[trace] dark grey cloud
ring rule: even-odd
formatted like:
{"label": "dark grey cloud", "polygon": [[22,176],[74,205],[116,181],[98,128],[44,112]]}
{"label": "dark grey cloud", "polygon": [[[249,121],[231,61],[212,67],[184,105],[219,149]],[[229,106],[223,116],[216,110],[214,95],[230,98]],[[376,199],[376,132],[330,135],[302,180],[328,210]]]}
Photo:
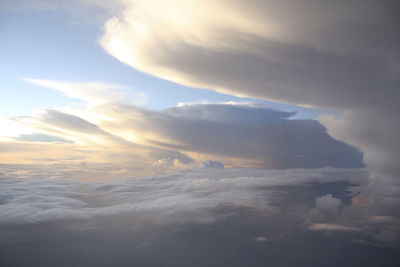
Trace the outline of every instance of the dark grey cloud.
{"label": "dark grey cloud", "polygon": [[361,152],[354,148],[329,136],[324,127],[316,120],[294,120],[288,119],[296,113],[278,111],[259,106],[226,104],[191,104],[167,109],[162,112],[152,112],[130,107],[113,106],[115,114],[124,114],[125,124],[131,125],[145,132],[156,133],[161,137],[168,140],[162,143],[157,141],[152,143],[172,149],[174,148],[184,151],[218,155],[227,157],[249,159],[258,162],[258,166],[264,166],[281,168],[296,167],[304,167],[308,168],[328,166],[343,167],[363,167]]}

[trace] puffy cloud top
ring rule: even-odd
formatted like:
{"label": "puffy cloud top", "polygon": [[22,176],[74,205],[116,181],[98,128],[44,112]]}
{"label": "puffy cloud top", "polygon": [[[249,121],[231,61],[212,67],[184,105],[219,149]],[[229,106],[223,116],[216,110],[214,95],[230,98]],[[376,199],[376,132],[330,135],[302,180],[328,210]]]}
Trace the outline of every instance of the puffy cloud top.
{"label": "puffy cloud top", "polygon": [[219,161],[218,161],[209,160],[205,161],[199,164],[199,168],[209,168],[224,169],[224,165]]}

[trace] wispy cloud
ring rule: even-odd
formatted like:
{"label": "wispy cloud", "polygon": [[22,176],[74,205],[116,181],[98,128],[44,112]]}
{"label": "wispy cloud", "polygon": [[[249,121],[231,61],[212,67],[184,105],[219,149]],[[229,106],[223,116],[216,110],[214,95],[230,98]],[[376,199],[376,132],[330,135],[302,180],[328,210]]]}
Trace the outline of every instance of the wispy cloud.
{"label": "wispy cloud", "polygon": [[314,224],[309,227],[310,230],[319,231],[359,231],[361,230],[357,228],[340,225],[332,224],[321,224],[317,223],[319,224]]}
{"label": "wispy cloud", "polygon": [[50,80],[27,78],[22,79],[36,85],[45,87],[65,93],[69,97],[85,101],[88,105],[99,105],[112,102],[127,103],[138,105],[142,105],[146,104],[147,98],[144,92],[136,92],[127,86],[117,84],[94,81],[95,82],[81,82],[81,83],[65,81]]}
{"label": "wispy cloud", "polygon": [[71,15],[70,21],[76,23],[78,22],[83,23],[87,23],[95,25],[100,25],[107,19],[114,14],[119,12],[123,7],[123,0],[72,0],[68,1],[56,0],[37,0],[33,1],[29,0],[4,0],[0,2],[0,8],[5,11],[20,12],[42,12],[42,16],[47,16],[54,20],[58,19],[53,16],[49,15],[49,12],[56,11],[66,12]]}

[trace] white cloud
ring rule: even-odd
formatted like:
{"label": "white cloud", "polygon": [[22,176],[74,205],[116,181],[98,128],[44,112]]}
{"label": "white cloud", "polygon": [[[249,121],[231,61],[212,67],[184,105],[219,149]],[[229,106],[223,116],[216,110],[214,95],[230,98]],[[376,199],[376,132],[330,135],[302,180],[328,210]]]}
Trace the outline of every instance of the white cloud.
{"label": "white cloud", "polygon": [[[340,199],[336,198],[331,194],[329,194],[322,196],[318,197],[314,200],[315,204],[314,208],[309,211],[307,215],[307,220],[309,223],[318,222],[333,222],[338,219],[340,213],[340,209],[344,207]],[[318,228],[317,226],[314,230]]]}
{"label": "white cloud", "polygon": [[[367,104],[370,97],[380,95],[380,85],[388,86],[387,93],[391,94],[400,80],[396,79],[394,84],[387,83],[381,73],[387,69],[387,59],[398,58],[393,56],[398,50],[398,38],[393,38],[398,24],[397,15],[391,6],[371,1],[355,1],[351,3],[337,2],[319,6],[315,1],[264,1],[252,0],[245,5],[240,1],[230,1],[228,5],[224,0],[213,1],[207,4],[209,8],[203,9],[204,1],[171,1],[167,4],[159,0],[132,0],[125,2],[125,12],[109,20],[105,25],[105,33],[101,42],[102,46],[112,55],[131,66],[154,75],[192,86],[207,88],[239,95],[245,95],[301,104],[347,108]],[[390,104],[396,104],[389,98],[385,98]],[[363,34],[367,30],[369,34]]]}
{"label": "white cloud", "polygon": [[331,195],[333,194],[327,194],[327,195],[319,197],[315,199],[315,204],[316,208],[323,212],[334,213],[332,214],[337,214],[338,211],[340,206],[342,205],[341,200],[336,198]]}
{"label": "white cloud", "polygon": [[112,102],[116,102],[128,104],[144,105],[148,101],[144,92],[136,92],[126,86],[117,84],[94,81],[95,82],[85,82],[79,83],[75,82],[52,80],[37,79],[29,78],[24,78],[25,81],[32,83],[36,85],[45,87],[60,91],[66,94],[67,96],[84,101],[90,105],[99,105]]}
{"label": "white cloud", "polygon": [[260,236],[253,239],[258,242],[263,242],[270,241],[269,238],[262,236]]}
{"label": "white cloud", "polygon": [[175,171],[178,169],[188,168],[193,161],[193,160],[187,157],[165,157],[167,158],[162,158],[152,163],[152,168],[156,170],[156,171],[165,170]]}
{"label": "white cloud", "polygon": [[[147,223],[160,225],[179,224],[209,224],[220,220],[233,218],[242,212],[247,217],[265,222],[273,218],[274,222],[293,225],[297,230],[305,230],[341,233],[347,238],[374,245],[385,246],[395,246],[399,239],[399,217],[377,215],[383,212],[355,206],[343,205],[343,212],[336,213],[334,217],[315,217],[310,220],[308,210],[336,211],[341,201],[330,194],[317,198],[315,207],[307,205],[312,199],[309,189],[316,189],[322,185],[337,192],[337,185],[346,181],[352,184],[364,184],[369,175],[361,170],[337,169],[333,168],[273,170],[263,169],[197,169],[187,170],[176,173],[124,179],[107,180],[108,173],[96,171],[101,167],[87,168],[82,180],[78,172],[63,171],[59,166],[40,166],[35,169],[30,166],[7,166],[0,174],[0,226],[6,226],[46,222],[70,222],[64,230],[71,231],[94,231],[98,229],[95,223],[99,218],[110,218],[118,216],[133,216],[137,218],[146,218]],[[261,230],[254,240],[259,242],[272,241],[278,236]],[[56,179],[52,179],[55,171],[61,172]],[[336,234],[328,237],[336,238]],[[284,235],[290,234],[285,230]],[[351,190],[346,187],[342,190]]]}
{"label": "white cloud", "polygon": [[[133,216],[137,218],[146,218],[147,223],[160,225],[179,224],[207,224],[227,219],[229,221],[242,213],[247,218],[264,223],[272,220],[279,224],[289,224],[300,230],[323,231],[331,238],[338,238],[337,234],[329,236],[329,232],[341,233],[340,237],[344,237],[372,245],[387,246],[395,246],[399,239],[399,217],[385,209],[385,205],[374,206],[374,208],[340,204],[341,200],[329,194],[315,199],[316,206],[312,206],[313,191],[322,187],[332,190],[346,199],[358,192],[354,185],[364,186],[369,174],[362,170],[338,169],[334,168],[273,170],[267,169],[193,169],[169,174],[123,179],[109,179],[111,168],[118,170],[118,166],[80,166],[75,169],[64,169],[63,165],[50,166],[24,166],[0,165],[0,225],[5,226],[46,222],[69,222],[74,224],[63,230],[74,231],[92,231],[98,229],[91,222],[98,221],[99,217],[107,219],[119,216]],[[265,232],[262,227],[254,240],[260,242],[273,240],[278,236]],[[352,190],[353,193],[337,190],[344,181],[348,184],[342,190]],[[316,210],[325,216],[310,216]],[[336,212],[339,205],[342,211]],[[377,211],[376,207],[384,208]],[[284,235],[288,234],[286,227]]]}

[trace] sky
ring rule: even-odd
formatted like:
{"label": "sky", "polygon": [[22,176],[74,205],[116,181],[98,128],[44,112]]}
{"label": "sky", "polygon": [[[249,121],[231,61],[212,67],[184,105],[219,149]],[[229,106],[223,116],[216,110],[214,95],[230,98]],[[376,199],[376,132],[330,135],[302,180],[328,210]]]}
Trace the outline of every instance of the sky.
{"label": "sky", "polygon": [[[295,261],[316,267],[336,253],[349,262],[334,260],[328,264],[379,266],[376,258],[384,258],[388,267],[399,263],[400,221],[399,116],[400,84],[400,5],[394,0],[373,1],[259,0],[242,1],[230,0],[201,1],[197,0],[69,0],[0,0],[0,236],[0,261],[8,266],[39,265],[109,266],[118,259],[118,265],[183,266],[195,262],[200,266],[254,266],[291,266]],[[56,257],[45,257],[40,251],[49,249],[48,243],[62,244],[67,250],[54,250]],[[205,255],[212,253],[205,247],[219,243],[221,257],[214,261]],[[283,252],[267,259],[277,249],[293,255],[293,262],[285,259]],[[74,248],[73,242],[82,242],[81,235],[89,237],[81,249]],[[105,258],[92,260],[98,251],[103,251]],[[293,246],[306,245],[303,252],[295,252]],[[16,257],[20,252],[29,255],[25,260]],[[187,252],[187,257],[179,257],[182,250]],[[129,236],[140,241],[131,242]],[[162,252],[166,246],[170,253]]]}

